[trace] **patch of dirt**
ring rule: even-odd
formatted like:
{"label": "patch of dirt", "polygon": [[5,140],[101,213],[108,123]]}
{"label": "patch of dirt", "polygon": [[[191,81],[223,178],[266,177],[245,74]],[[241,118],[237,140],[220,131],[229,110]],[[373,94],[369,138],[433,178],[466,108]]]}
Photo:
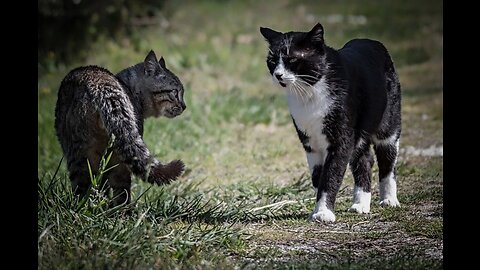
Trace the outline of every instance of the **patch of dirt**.
{"label": "patch of dirt", "polygon": [[246,251],[246,256],[242,256],[242,260],[259,265],[272,262],[307,261],[320,260],[329,263],[338,263],[359,261],[371,258],[376,254],[382,254],[382,260],[386,260],[403,252],[407,251],[425,259],[443,260],[443,242],[438,239],[432,239],[421,236],[411,236],[396,229],[395,222],[365,221],[354,224],[344,223],[327,224],[311,223],[306,225],[274,224],[249,224],[246,229],[252,236]]}

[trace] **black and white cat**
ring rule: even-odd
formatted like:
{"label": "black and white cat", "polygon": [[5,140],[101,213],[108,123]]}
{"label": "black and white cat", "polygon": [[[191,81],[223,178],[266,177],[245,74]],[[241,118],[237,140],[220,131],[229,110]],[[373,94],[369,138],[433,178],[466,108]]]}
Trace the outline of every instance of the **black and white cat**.
{"label": "black and white cat", "polygon": [[274,82],[286,90],[290,112],[300,140],[305,150],[314,188],[316,189],[316,206],[311,216],[312,220],[335,222],[334,203],[348,163],[352,171],[355,184],[353,196],[353,204],[348,211],[363,213],[370,213],[372,168],[374,160],[369,147],[373,144],[379,168],[380,190],[380,205],[385,206],[398,207],[396,176],[396,166],[401,130],[401,98],[399,81],[390,56],[385,47],[380,42],[367,39],[354,39],[345,44],[343,48],[336,50],[324,44],[324,30],[321,24],[316,24],[310,32],[293,32],[281,33],[268,28],[260,27],[260,31],[269,44],[269,52],[267,58],[267,65]]}

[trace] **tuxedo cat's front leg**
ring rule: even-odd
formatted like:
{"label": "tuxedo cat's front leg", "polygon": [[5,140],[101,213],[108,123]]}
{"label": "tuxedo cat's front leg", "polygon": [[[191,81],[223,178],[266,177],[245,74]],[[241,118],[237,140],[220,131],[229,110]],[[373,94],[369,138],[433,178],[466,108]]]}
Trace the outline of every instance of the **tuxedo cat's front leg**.
{"label": "tuxedo cat's front leg", "polygon": [[315,191],[315,195],[318,191],[320,181],[320,177],[325,159],[325,157],[326,153],[316,152],[314,152],[310,151],[312,152],[307,152],[307,160],[309,167],[312,180],[312,185]]}
{"label": "tuxedo cat's front leg", "polygon": [[311,216],[311,220],[314,220],[326,222],[335,222],[334,206],[337,195],[345,173],[351,151],[351,147],[345,145],[343,146],[332,146],[328,148],[328,153],[319,178],[319,185],[316,198],[316,206]]}

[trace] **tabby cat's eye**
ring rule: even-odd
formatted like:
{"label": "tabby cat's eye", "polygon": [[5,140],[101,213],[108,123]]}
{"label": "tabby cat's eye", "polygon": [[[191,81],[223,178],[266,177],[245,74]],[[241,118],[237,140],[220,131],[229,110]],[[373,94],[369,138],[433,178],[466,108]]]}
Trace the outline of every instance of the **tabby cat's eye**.
{"label": "tabby cat's eye", "polygon": [[292,58],[288,61],[291,63],[295,63],[298,59],[296,58]]}
{"label": "tabby cat's eye", "polygon": [[155,91],[151,92],[155,95],[164,94],[172,93],[174,90],[170,89],[163,89],[165,90]]}

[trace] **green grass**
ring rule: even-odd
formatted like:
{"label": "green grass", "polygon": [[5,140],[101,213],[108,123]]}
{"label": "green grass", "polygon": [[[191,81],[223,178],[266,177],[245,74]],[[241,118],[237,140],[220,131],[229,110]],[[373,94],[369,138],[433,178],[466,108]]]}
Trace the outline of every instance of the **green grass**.
{"label": "green grass", "polygon": [[[38,247],[39,269],[258,269],[437,269],[443,266],[443,158],[400,155],[398,168],[400,209],[382,209],[378,204],[378,169],[374,168],[371,214],[361,215],[346,212],[351,203],[353,184],[351,173],[347,173],[337,199],[335,224],[312,223],[306,220],[315,203],[304,153],[291,122],[284,94],[272,85],[265,63],[266,45],[258,30],[261,25],[281,31],[308,30],[319,20],[324,26],[327,43],[337,49],[351,38],[366,37],[383,41],[391,53],[399,73],[403,93],[402,110],[403,129],[400,147],[411,146],[421,148],[443,144],[443,30],[441,1],[250,1],[170,1],[162,13],[169,26],[156,25],[136,31],[134,35],[120,40],[100,39],[88,52],[88,59],[69,64],[39,64],[38,93],[38,193]],[[176,119],[146,119],[144,139],[150,150],[161,160],[183,159],[187,167],[186,172],[177,182],[165,187],[152,186],[134,178],[132,189],[134,211],[129,215],[126,206],[114,211],[103,208],[105,198],[95,193],[83,206],[72,195],[64,161],[56,172],[62,155],[53,127],[56,93],[61,80],[69,70],[79,65],[96,64],[115,72],[143,60],[150,48],[165,57],[167,66],[180,77],[186,89],[187,110]]]}

